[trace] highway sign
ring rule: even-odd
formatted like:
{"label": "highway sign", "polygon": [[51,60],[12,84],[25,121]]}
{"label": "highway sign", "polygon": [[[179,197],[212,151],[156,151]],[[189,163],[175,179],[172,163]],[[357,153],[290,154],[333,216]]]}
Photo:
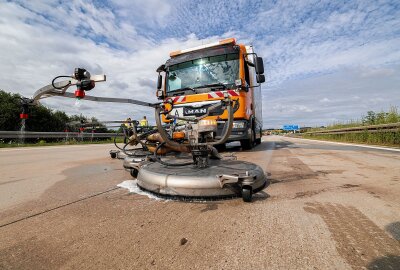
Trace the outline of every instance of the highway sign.
{"label": "highway sign", "polygon": [[283,125],[283,130],[290,131],[295,131],[299,130],[299,126],[297,125]]}

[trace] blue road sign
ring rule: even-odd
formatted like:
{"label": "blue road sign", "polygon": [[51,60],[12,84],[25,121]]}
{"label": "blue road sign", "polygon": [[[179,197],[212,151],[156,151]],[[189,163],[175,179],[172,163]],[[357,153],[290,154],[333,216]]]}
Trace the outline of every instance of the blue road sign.
{"label": "blue road sign", "polygon": [[297,125],[283,125],[283,130],[290,131],[295,131],[299,130],[299,126]]}

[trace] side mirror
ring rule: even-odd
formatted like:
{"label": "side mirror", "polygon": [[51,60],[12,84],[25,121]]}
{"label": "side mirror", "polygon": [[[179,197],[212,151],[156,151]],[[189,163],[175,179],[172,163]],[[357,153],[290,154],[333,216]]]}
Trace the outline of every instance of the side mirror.
{"label": "side mirror", "polygon": [[161,65],[157,68],[156,72],[161,73],[159,72],[164,72],[165,70],[165,64],[164,64],[162,65]]}
{"label": "side mirror", "polygon": [[255,70],[257,74],[263,74],[264,72],[263,58],[261,57],[256,57],[255,60]]}
{"label": "side mirror", "polygon": [[264,83],[265,81],[265,76],[262,74],[258,74],[257,73],[256,78],[257,83]]}
{"label": "side mirror", "polygon": [[157,90],[158,88],[160,90],[162,86],[162,76],[160,73],[158,76],[157,86]]}
{"label": "side mirror", "polygon": [[156,95],[158,99],[164,99],[164,95],[163,90],[160,90],[160,89],[156,91]]}

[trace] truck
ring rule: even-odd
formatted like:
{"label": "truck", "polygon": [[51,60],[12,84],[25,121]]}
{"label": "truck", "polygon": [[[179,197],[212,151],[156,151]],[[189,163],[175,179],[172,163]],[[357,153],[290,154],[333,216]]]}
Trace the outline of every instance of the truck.
{"label": "truck", "polygon": [[[171,52],[168,60],[157,69],[158,75],[156,97],[161,100],[168,100],[173,103],[172,114],[178,116],[197,116],[206,114],[209,107],[218,102],[228,94],[232,100],[237,100],[239,105],[234,114],[234,120],[231,134],[226,142],[240,141],[242,149],[248,150],[261,143],[263,121],[262,120],[262,107],[261,84],[265,82],[263,59],[257,56],[252,45],[237,44],[235,37],[222,40],[188,49]],[[218,138],[221,134],[228,117],[227,112],[213,112],[205,119],[212,119],[217,121],[217,131],[214,137]],[[172,121],[167,119],[162,120],[166,123]]]}

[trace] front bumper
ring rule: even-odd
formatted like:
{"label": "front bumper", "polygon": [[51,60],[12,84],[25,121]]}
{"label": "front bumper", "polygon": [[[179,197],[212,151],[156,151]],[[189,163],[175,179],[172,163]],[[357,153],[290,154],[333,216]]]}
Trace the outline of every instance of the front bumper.
{"label": "front bumper", "polygon": [[[235,120],[235,122],[240,122],[244,123],[244,127],[237,128],[233,127],[230,135],[227,141],[227,142],[243,140],[246,140],[250,138],[250,126],[249,121],[245,120]],[[222,134],[223,130],[223,129],[226,123],[225,121],[219,121],[217,127],[217,133],[216,135],[218,139]]]}

